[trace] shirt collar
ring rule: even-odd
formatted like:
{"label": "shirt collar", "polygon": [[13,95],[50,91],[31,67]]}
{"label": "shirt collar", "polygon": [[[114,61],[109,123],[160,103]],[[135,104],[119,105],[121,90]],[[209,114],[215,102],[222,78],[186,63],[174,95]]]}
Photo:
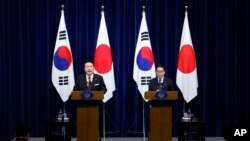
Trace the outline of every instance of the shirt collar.
{"label": "shirt collar", "polygon": [[[91,82],[93,79],[94,74],[90,75]],[[88,81],[89,76],[86,74],[86,80]]]}
{"label": "shirt collar", "polygon": [[[161,78],[161,83],[163,83],[164,77]],[[160,78],[157,78],[158,80],[159,83]]]}

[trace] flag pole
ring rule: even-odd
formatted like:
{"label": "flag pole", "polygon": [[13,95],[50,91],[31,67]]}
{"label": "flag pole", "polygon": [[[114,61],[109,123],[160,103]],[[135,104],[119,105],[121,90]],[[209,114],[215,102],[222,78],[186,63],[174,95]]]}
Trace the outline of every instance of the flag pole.
{"label": "flag pole", "polygon": [[[103,101],[103,110],[102,115],[103,113],[102,117],[103,115],[103,141],[105,141],[106,140],[105,131],[106,133],[105,128],[105,104]],[[104,12],[104,7],[102,4],[101,9],[101,16]]]}
{"label": "flag pole", "polygon": [[[186,105],[185,99],[184,98],[183,105],[183,116],[184,116]],[[185,9],[185,13],[184,11],[185,17],[188,13],[188,6],[186,4]]]}
{"label": "flag pole", "polygon": [[[146,141],[145,127],[145,107],[144,102],[145,104],[144,98],[143,100],[143,140]],[[142,13],[145,12],[145,8],[147,7],[143,6],[142,7]]]}
{"label": "flag pole", "polygon": [[[63,100],[63,108],[62,119],[60,120],[64,121],[69,119],[68,118],[66,112],[65,103]],[[66,135],[65,131],[66,131],[65,127],[62,127],[62,132],[65,137],[65,133]],[[61,5],[61,13],[64,13],[64,5]]]}
{"label": "flag pole", "polygon": [[65,107],[65,102],[63,102],[63,113],[62,120],[68,120],[68,119]]}
{"label": "flag pole", "polygon": [[103,113],[102,111],[103,117],[103,141],[105,141],[106,136],[105,135],[105,103],[103,101]]}
{"label": "flag pole", "polygon": [[[65,102],[63,102],[63,111],[62,120],[68,120],[67,114],[66,113]],[[64,11],[65,6],[63,5],[61,5],[61,13],[65,12]]]}
{"label": "flag pole", "polygon": [[144,104],[145,102],[143,98],[143,135],[144,141],[146,141],[146,139],[145,135],[146,137],[145,132],[145,107],[144,109],[145,105]]}

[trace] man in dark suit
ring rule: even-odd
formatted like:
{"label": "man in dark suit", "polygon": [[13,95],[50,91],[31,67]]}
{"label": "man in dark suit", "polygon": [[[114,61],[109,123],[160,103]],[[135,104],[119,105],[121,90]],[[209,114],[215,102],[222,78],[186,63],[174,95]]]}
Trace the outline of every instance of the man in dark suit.
{"label": "man in dark suit", "polygon": [[97,91],[104,91],[105,94],[107,90],[104,82],[103,77],[97,74],[94,74],[94,67],[92,62],[88,61],[86,63],[85,61],[84,68],[85,74],[80,74],[77,79],[76,82],[74,89],[75,90],[82,91],[86,90]]}
{"label": "man in dark suit", "polygon": [[165,73],[165,70],[163,66],[162,65],[158,65],[156,68],[156,77],[152,79],[151,80],[149,84],[149,91],[158,91],[160,90],[165,91],[169,91],[174,90],[173,82],[172,79],[165,76],[164,77]]}

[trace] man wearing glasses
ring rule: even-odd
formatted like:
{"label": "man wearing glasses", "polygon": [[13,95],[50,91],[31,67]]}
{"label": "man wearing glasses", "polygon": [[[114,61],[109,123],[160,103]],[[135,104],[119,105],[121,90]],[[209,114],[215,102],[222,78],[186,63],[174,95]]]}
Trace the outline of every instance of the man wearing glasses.
{"label": "man wearing glasses", "polygon": [[164,76],[166,72],[163,66],[162,65],[158,65],[156,68],[156,77],[152,79],[151,80],[149,84],[149,91],[169,91],[174,90],[173,82],[172,79],[165,76]]}

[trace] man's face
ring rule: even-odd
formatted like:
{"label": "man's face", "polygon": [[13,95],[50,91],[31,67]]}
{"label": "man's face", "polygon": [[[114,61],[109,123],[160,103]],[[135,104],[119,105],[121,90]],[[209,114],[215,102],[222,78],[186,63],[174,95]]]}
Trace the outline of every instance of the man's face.
{"label": "man's face", "polygon": [[85,66],[84,69],[87,75],[89,75],[89,76],[93,74],[94,68],[93,63],[89,62],[87,62],[86,64],[85,62]]}
{"label": "man's face", "polygon": [[164,68],[160,67],[157,67],[156,72],[157,78],[163,78],[165,74]]}

